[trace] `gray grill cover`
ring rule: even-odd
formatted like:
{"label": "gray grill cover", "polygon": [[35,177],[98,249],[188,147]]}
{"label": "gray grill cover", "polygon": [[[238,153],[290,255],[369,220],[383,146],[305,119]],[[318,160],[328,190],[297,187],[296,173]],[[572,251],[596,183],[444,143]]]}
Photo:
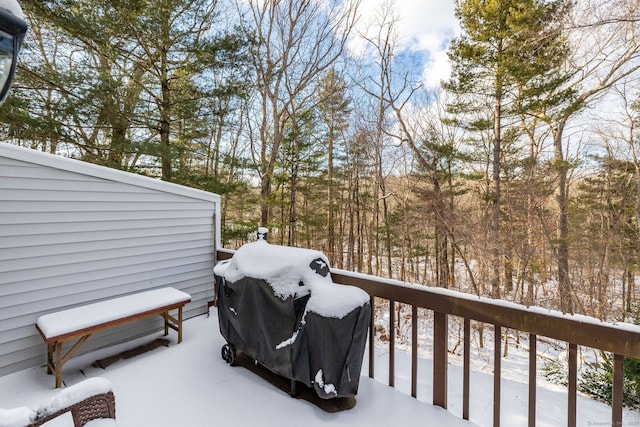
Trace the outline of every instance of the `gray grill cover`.
{"label": "gray grill cover", "polygon": [[[302,276],[299,285],[302,293],[284,296],[276,294],[272,285],[264,279],[252,277],[242,277],[232,282],[226,279],[223,268],[215,268],[216,292],[220,331],[227,342],[277,374],[313,387],[321,398],[345,397],[357,395],[362,363],[371,313],[366,293],[356,288],[334,284],[329,279],[314,287],[304,283]],[[319,286],[330,286],[331,297],[341,299],[349,310],[348,298],[356,297],[351,310],[338,316],[328,315],[321,310],[309,311],[307,304]],[[326,269],[314,268],[316,259],[306,267],[325,277],[329,274],[327,261],[324,257],[321,264],[327,263]],[[272,244],[264,247],[272,248],[278,248]]]}

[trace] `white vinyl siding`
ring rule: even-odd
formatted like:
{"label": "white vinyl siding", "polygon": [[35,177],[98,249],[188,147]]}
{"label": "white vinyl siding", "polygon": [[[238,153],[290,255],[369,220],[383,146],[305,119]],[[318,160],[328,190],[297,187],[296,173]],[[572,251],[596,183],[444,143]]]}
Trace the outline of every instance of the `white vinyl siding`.
{"label": "white vinyl siding", "polygon": [[[35,321],[41,314],[135,292],[171,286],[189,293],[193,300],[185,308],[185,318],[206,313],[208,301],[213,298],[212,268],[220,229],[218,222],[219,196],[212,194],[136,175],[0,143],[0,376],[28,367],[42,365],[46,358],[46,346],[35,330]],[[152,333],[160,328],[162,321],[159,317],[114,328],[91,337],[80,350],[84,352]],[[184,330],[186,340],[190,332]]]}

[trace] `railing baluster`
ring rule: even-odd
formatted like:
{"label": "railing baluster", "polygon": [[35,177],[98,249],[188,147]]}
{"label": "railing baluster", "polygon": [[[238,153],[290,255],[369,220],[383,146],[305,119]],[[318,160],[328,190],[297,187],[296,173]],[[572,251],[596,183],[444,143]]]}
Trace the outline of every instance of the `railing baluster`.
{"label": "railing baluster", "polygon": [[569,367],[568,382],[568,427],[576,427],[577,393],[577,345],[569,342],[568,355],[568,363]]}
{"label": "railing baluster", "polygon": [[448,350],[448,334],[447,315],[443,313],[434,312],[434,338],[433,361],[433,404],[447,409],[447,390]]}
{"label": "railing baluster", "polygon": [[617,427],[622,427],[623,394],[623,382],[624,356],[614,353],[613,366],[612,402],[612,426]]}
{"label": "railing baluster", "polygon": [[411,370],[411,393],[412,397],[417,397],[417,385],[418,363],[418,309],[416,305],[412,305],[412,329],[411,335],[412,339]]}
{"label": "railing baluster", "polygon": [[371,296],[370,299],[371,313],[369,335],[369,378],[375,378],[374,364],[375,358],[375,296]]}
{"label": "railing baluster", "polygon": [[468,420],[469,418],[470,390],[470,356],[471,350],[470,346],[471,342],[470,337],[470,318],[464,318],[464,344],[463,367],[463,419]]}
{"label": "railing baluster", "polygon": [[528,423],[529,427],[535,427],[536,421],[536,398],[537,388],[536,384],[537,374],[537,336],[534,334],[529,334],[529,374],[528,378],[529,382],[528,405]]}
{"label": "railing baluster", "polygon": [[394,387],[395,385],[395,301],[389,301],[389,375],[388,382],[389,386]]}
{"label": "railing baluster", "polygon": [[500,427],[500,416],[501,386],[501,357],[502,329],[500,325],[494,325],[494,386],[493,409],[493,427]]}

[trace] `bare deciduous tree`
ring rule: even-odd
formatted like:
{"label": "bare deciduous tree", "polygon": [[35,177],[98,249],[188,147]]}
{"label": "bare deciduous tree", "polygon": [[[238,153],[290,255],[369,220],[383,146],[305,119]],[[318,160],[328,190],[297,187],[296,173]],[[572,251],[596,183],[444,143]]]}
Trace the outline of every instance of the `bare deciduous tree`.
{"label": "bare deciduous tree", "polygon": [[557,263],[559,296],[562,310],[566,312],[575,312],[576,302],[569,272],[569,203],[570,177],[575,164],[568,156],[570,148],[570,139],[564,135],[568,123],[588,106],[598,101],[617,83],[640,70],[640,41],[637,36],[638,19],[627,19],[638,15],[637,1],[630,0],[621,2],[603,2],[591,1],[580,2],[566,25],[570,41],[573,47],[572,53],[567,59],[567,69],[574,70],[572,79],[552,96],[565,97],[562,93],[573,92],[577,88],[574,95],[548,113],[544,118],[552,131],[554,151],[554,165],[557,177],[557,191],[556,196],[558,215],[556,235],[553,243]]}
{"label": "bare deciduous tree", "polygon": [[314,102],[314,88],[321,75],[327,71],[342,54],[356,18],[358,0],[347,0],[330,10],[321,2],[314,0],[251,0],[237,3],[238,10],[244,18],[242,23],[244,31],[253,41],[251,52],[253,72],[257,87],[255,103],[255,120],[253,128],[257,131],[250,136],[252,149],[260,180],[261,208],[261,224],[266,226],[269,221],[269,202],[272,186],[271,180],[285,128],[297,111]]}

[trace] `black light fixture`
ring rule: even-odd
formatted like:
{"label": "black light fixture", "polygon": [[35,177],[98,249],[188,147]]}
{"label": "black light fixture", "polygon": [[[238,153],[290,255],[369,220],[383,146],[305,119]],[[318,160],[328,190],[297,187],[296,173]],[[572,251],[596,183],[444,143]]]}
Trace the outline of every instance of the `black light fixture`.
{"label": "black light fixture", "polygon": [[27,25],[22,16],[22,11],[16,0],[0,0],[0,104],[2,104],[7,96],[15,74],[19,52],[27,30]]}

